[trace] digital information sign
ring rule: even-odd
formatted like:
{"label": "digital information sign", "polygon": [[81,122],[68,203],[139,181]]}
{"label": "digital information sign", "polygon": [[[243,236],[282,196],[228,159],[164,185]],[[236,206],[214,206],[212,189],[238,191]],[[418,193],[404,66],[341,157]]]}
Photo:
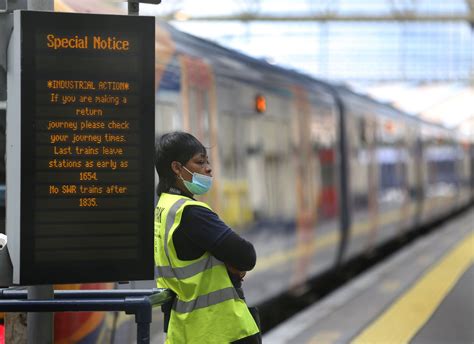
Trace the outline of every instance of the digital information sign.
{"label": "digital information sign", "polygon": [[9,48],[7,130],[7,231],[10,241],[9,249],[14,268],[13,283],[23,285],[153,279],[154,126],[154,61],[155,23],[152,17],[56,13],[50,12],[16,11],[14,15],[14,30]]}

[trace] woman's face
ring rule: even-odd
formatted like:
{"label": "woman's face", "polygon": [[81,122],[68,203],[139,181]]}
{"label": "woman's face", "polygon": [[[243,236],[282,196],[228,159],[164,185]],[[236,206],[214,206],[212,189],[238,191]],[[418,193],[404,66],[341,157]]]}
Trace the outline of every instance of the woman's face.
{"label": "woman's face", "polygon": [[192,177],[194,172],[201,174],[212,177],[212,169],[209,162],[207,154],[201,153],[196,153],[192,158],[187,161],[184,165],[177,161],[172,161],[171,167],[176,176],[175,186],[180,189],[183,193],[187,195],[191,195],[187,189],[184,185],[183,180],[187,181],[192,182]]}
{"label": "woman's face", "polygon": [[211,177],[212,177],[212,169],[209,162],[207,154],[201,153],[197,153],[189,160],[183,165],[177,161],[173,161],[171,166],[173,170],[177,177],[175,186],[181,190],[185,195],[192,197],[192,195],[189,191],[184,185],[183,180],[191,182],[192,180],[193,173],[197,173]]}
{"label": "woman's face", "polygon": [[207,155],[203,153],[197,153],[187,162],[183,165],[189,170],[189,172],[183,168],[181,172],[182,178],[188,181],[192,181],[192,174],[194,172],[212,177],[212,169],[210,165],[209,160]]}

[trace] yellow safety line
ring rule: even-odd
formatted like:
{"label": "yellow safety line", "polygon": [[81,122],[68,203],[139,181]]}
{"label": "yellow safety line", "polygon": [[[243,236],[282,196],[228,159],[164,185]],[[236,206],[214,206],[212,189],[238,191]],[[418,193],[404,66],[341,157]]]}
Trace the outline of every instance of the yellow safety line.
{"label": "yellow safety line", "polygon": [[442,301],[448,292],[452,289],[463,274],[474,263],[474,234],[470,234],[467,238],[445,256],[442,261],[425,274],[421,280],[408,291],[390,308],[383,313],[372,325],[367,328],[357,337],[351,343],[407,343],[427,321]]}

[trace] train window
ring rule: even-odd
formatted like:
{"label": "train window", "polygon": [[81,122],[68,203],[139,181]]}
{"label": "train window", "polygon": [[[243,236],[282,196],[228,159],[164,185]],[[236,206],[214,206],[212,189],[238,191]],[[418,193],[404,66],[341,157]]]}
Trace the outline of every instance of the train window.
{"label": "train window", "polygon": [[455,184],[458,179],[456,161],[457,163],[458,154],[455,148],[448,145],[442,146],[432,146],[427,149],[428,171],[428,184],[435,184],[442,183],[451,184]]}
{"label": "train window", "polygon": [[182,118],[178,110],[177,104],[169,103],[164,103],[160,102],[160,103],[156,105],[155,112],[155,135],[159,135],[164,133],[182,128]]}
{"label": "train window", "polygon": [[379,165],[379,183],[380,191],[391,189],[400,188],[405,185],[406,173],[406,168],[405,153],[397,147],[378,147],[377,152],[377,162]]}

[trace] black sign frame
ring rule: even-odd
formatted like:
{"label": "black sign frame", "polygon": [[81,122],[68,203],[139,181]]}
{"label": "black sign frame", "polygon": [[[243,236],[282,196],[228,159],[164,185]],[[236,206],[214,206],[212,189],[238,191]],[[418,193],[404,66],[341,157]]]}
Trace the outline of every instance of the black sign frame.
{"label": "black sign frame", "polygon": [[[153,259],[154,152],[155,62],[155,22],[153,17],[141,17],[106,15],[21,11],[21,184],[20,229],[20,284],[24,285],[120,281],[153,279],[154,264]],[[38,121],[36,116],[41,96],[37,89],[38,80],[44,79],[49,67],[51,78],[64,79],[106,79],[111,76],[114,80],[132,79],[136,82],[138,90],[135,105],[139,115],[136,119],[139,124],[138,147],[141,154],[138,160],[138,178],[137,206],[130,210],[112,209],[110,213],[116,212],[116,217],[110,217],[108,231],[95,241],[117,239],[117,233],[107,236],[113,226],[117,227],[124,221],[136,221],[136,246],[127,258],[113,257],[100,260],[88,259],[88,252],[96,251],[101,246],[94,242],[94,233],[89,240],[79,235],[78,248],[85,253],[82,258],[70,258],[68,250],[57,251],[46,261],[38,262],[38,240],[37,235],[39,207],[42,201],[38,197],[38,170],[39,160],[36,154]],[[127,60],[127,54],[122,54],[120,68],[122,74],[114,75],[108,74],[109,63],[114,73],[118,72],[113,57],[121,54],[114,52],[107,56],[107,52],[101,51],[65,49],[45,52],[37,41],[40,34],[50,32],[59,36],[67,34],[77,33],[78,37],[82,35],[104,34],[130,37],[130,45],[139,44],[133,53],[139,55]],[[79,209],[83,212],[83,220],[73,223],[86,230],[95,225],[99,229],[102,224],[93,217],[99,212],[94,209],[88,210]],[[39,66],[41,54],[58,61],[58,65],[71,65],[71,71],[65,70],[58,72],[54,64],[45,68]],[[63,232],[67,232],[67,216],[63,216],[64,220],[55,222],[55,226],[65,225]],[[87,64],[88,57],[93,54],[101,64]],[[128,64],[133,64],[138,68],[136,76],[130,75]],[[51,240],[65,240],[65,237],[52,235]],[[75,64],[81,65],[80,72],[74,72]],[[56,216],[67,214],[62,210],[57,210]],[[89,242],[85,247],[80,241]]]}

